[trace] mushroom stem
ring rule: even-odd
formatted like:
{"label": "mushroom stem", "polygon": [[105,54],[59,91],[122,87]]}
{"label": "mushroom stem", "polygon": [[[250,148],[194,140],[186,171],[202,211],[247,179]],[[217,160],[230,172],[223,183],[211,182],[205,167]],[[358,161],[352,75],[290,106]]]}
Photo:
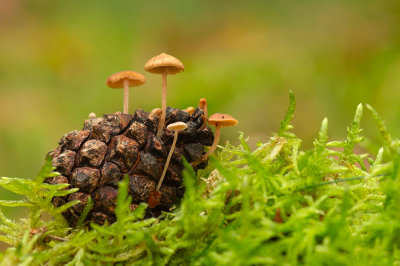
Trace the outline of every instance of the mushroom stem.
{"label": "mushroom stem", "polygon": [[124,114],[128,114],[129,97],[129,80],[125,79],[124,82],[124,93],[123,108],[123,112]]}
{"label": "mushroom stem", "polygon": [[159,191],[160,188],[167,171],[169,164],[170,161],[172,157],[174,149],[175,149],[176,144],[178,136],[178,130],[175,130],[174,135],[174,137],[170,152],[169,152],[161,177],[158,184],[156,188],[156,191]]}
{"label": "mushroom stem", "polygon": [[207,159],[215,150],[219,142],[220,137],[220,133],[221,129],[220,125],[217,124],[216,127],[215,135],[213,143],[209,150],[201,157],[195,161],[190,164],[193,166],[193,167],[198,165]]}
{"label": "mushroom stem", "polygon": [[167,73],[165,70],[162,74],[162,111],[161,118],[159,121],[157,135],[157,137],[160,137],[162,134],[163,129],[165,121],[166,113],[167,92]]}
{"label": "mushroom stem", "polygon": [[217,124],[216,127],[215,135],[213,143],[209,150],[208,149],[207,153],[202,156],[202,161],[206,160],[215,150],[216,149],[220,139],[220,133],[221,129],[220,125]]}
{"label": "mushroom stem", "polygon": [[206,103],[203,110],[204,116],[205,114],[206,119],[208,119],[208,114],[207,105]]}

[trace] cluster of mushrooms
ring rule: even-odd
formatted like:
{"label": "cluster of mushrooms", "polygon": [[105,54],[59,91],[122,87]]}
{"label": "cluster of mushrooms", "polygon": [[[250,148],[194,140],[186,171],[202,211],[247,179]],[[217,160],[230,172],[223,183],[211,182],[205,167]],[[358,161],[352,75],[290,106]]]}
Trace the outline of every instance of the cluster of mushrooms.
{"label": "cluster of mushrooms", "polygon": [[[151,73],[162,75],[162,94],[161,111],[158,107],[151,112],[159,116],[159,120],[156,137],[161,137],[165,129],[165,121],[167,105],[167,74],[176,74],[184,70],[184,66],[181,61],[174,57],[164,53],[160,54],[148,60],[144,67],[145,70]],[[227,114],[216,113],[208,117],[207,104],[207,100],[203,97],[199,102],[198,107],[203,111],[204,115],[203,120],[209,122],[207,123],[216,127],[214,140],[212,145],[206,153],[199,159],[191,164],[195,166],[205,161],[215,150],[218,144],[220,137],[220,131],[221,127],[235,126],[239,122],[234,118]],[[107,86],[111,88],[124,88],[123,105],[123,113],[128,115],[129,109],[129,88],[142,85],[147,81],[142,74],[132,71],[122,71],[109,76],[106,81]],[[179,132],[186,129],[187,125],[183,122],[176,122],[168,125],[166,129],[174,133],[173,143],[170,150],[161,176],[158,183],[155,191],[151,193],[148,202],[150,208],[154,208],[158,205],[161,198],[160,189],[166,173],[177,142]],[[195,109],[194,107],[189,107],[184,110],[191,115]]]}

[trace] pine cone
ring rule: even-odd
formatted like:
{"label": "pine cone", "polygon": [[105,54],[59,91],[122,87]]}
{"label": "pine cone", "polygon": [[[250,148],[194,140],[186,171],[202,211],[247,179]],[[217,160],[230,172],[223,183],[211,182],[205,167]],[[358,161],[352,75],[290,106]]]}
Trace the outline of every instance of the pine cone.
{"label": "pine cone", "polygon": [[[86,120],[82,130],[75,130],[63,136],[59,141],[59,146],[48,154],[52,157],[52,164],[61,175],[44,181],[51,184],[70,183],[69,188],[79,188],[79,191],[64,197],[57,197],[53,199],[54,206],[59,206],[73,200],[78,200],[82,202],[65,211],[63,215],[71,226],[75,226],[87,202],[89,195],[93,200],[93,207],[86,219],[98,224],[111,223],[115,221],[115,216],[114,212],[118,190],[118,184],[124,175],[129,175],[129,193],[132,197],[131,209],[135,209],[140,202],[147,202],[150,193],[154,192],[158,181],[160,179],[173,138],[173,133],[165,130],[161,138],[156,137],[158,117],[139,109],[133,115],[119,113],[105,115],[101,118],[94,118]],[[214,137],[210,128],[204,125],[202,110],[197,108],[192,115],[182,110],[168,107],[166,114],[166,125],[180,121],[187,123],[188,128],[180,133],[165,179],[160,190],[162,197],[160,203],[156,208],[149,211],[149,215],[157,215],[162,211],[167,211],[177,200],[183,196],[184,190],[182,179],[182,172],[183,168],[181,160],[182,155],[191,163],[202,156],[205,146],[211,146]],[[195,171],[206,166],[206,162],[195,167]]]}

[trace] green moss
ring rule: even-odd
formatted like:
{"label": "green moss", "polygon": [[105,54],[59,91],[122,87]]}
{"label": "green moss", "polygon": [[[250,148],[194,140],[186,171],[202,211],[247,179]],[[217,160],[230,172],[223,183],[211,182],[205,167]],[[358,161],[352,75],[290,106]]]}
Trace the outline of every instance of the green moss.
{"label": "green moss", "polygon": [[[400,160],[400,142],[391,137],[378,113],[367,105],[384,138],[384,144],[376,156],[354,153],[354,148],[365,140],[361,133],[360,123],[363,113],[363,105],[359,105],[344,141],[328,141],[328,119],[323,120],[312,150],[300,150],[301,140],[290,131],[296,100],[291,92],[290,106],[278,132],[265,143],[259,143],[257,149],[251,150],[242,134],[239,138],[241,144],[237,147],[228,144],[220,149],[216,156],[212,156],[208,167],[200,172],[197,176],[185,160],[184,180],[186,188],[184,197],[174,210],[158,218],[144,219],[145,203],[132,213],[129,209],[130,198],[127,192],[127,179],[120,183],[116,212],[117,220],[114,224],[102,226],[92,224],[90,228],[79,227],[75,229],[68,228],[60,213],[69,206],[55,208],[51,203],[51,197],[72,193],[72,190],[62,190],[64,185],[53,186],[42,183],[44,178],[54,174],[49,160],[35,179],[1,178],[0,186],[25,197],[20,201],[0,201],[0,205],[17,207],[22,206],[29,208],[29,217],[16,222],[8,219],[1,213],[0,240],[14,246],[1,253],[3,264],[59,264],[80,265],[126,263],[165,265],[187,264],[198,265],[294,265],[298,264],[317,265],[390,265],[400,262],[400,211],[400,176],[398,168]],[[30,234],[31,229],[44,227],[48,232]],[[54,219],[40,219],[44,213],[50,214]],[[388,159],[384,162],[385,151]]]}

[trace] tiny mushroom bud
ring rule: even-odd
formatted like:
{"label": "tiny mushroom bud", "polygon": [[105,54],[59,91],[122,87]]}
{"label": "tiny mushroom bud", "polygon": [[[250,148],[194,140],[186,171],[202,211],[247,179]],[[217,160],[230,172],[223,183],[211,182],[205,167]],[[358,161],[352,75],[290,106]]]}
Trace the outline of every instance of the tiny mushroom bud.
{"label": "tiny mushroom bud", "polygon": [[206,98],[201,98],[199,101],[198,108],[202,110],[206,119],[208,119],[208,115],[207,102]]}
{"label": "tiny mushroom bud", "polygon": [[195,166],[206,160],[215,150],[218,144],[220,137],[220,131],[221,127],[228,127],[236,125],[238,122],[236,119],[231,116],[227,114],[223,114],[218,113],[211,115],[208,120],[208,123],[216,127],[215,135],[213,143],[209,150],[198,160],[192,163],[193,166]]}
{"label": "tiny mushroom bud", "polygon": [[167,90],[167,74],[175,74],[180,72],[184,70],[184,65],[176,58],[167,54],[163,53],[148,60],[144,67],[145,70],[151,73],[158,74],[162,74],[162,111],[161,118],[158,125],[157,137],[161,136],[165,121],[166,112]]}
{"label": "tiny mushroom bud", "polygon": [[157,206],[162,196],[160,190],[162,183],[168,169],[169,163],[173,154],[176,144],[179,132],[180,131],[184,130],[188,127],[187,126],[184,122],[176,122],[169,125],[168,125],[167,129],[173,131],[174,131],[174,137],[173,142],[164,167],[162,174],[155,191],[151,192],[149,198],[148,203],[151,208],[153,208]]}
{"label": "tiny mushroom bud", "polygon": [[125,114],[129,113],[128,112],[129,98],[129,87],[133,87],[143,85],[146,81],[146,80],[144,76],[136,72],[132,71],[123,71],[114,74],[108,77],[106,81],[107,86],[111,88],[124,88],[123,112]]}
{"label": "tiny mushroom bud", "polygon": [[188,112],[191,116],[194,112],[195,110],[195,108],[191,106],[190,106],[191,107],[187,107],[184,111]]}
{"label": "tiny mushroom bud", "polygon": [[161,108],[155,108],[150,112],[149,117],[151,119],[155,119],[153,118],[157,117],[159,118],[162,112]]}
{"label": "tiny mushroom bud", "polygon": [[96,118],[96,114],[94,112],[90,112],[92,113],[89,113],[89,118],[91,119],[95,119]]}

